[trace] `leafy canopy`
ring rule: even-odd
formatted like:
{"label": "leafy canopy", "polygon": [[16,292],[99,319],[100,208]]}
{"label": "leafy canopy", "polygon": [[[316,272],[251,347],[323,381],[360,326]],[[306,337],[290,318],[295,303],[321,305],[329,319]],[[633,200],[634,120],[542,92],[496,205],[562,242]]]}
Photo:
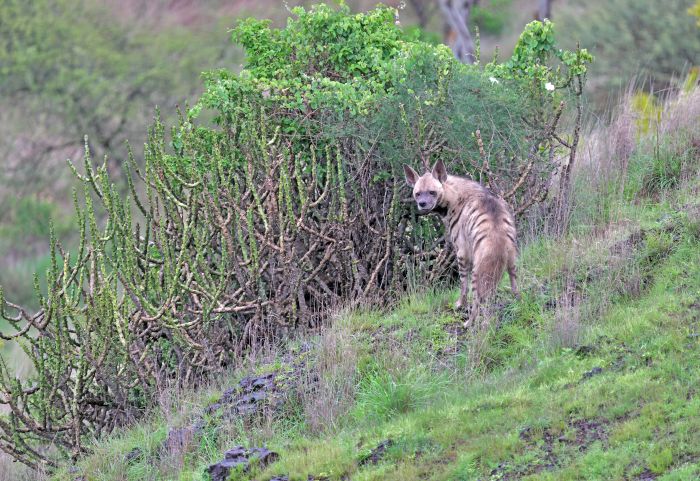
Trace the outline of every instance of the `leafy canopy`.
{"label": "leafy canopy", "polygon": [[[545,18],[544,22],[536,21],[531,22],[526,26],[515,47],[512,57],[505,62],[500,64],[495,60],[485,66],[486,70],[497,77],[525,80],[532,79],[539,81],[543,89],[548,83],[555,87],[563,87],[568,86],[574,77],[586,74],[588,65],[593,61],[593,56],[585,49],[578,49],[574,51],[564,50],[557,47],[555,40],[554,24]],[[555,68],[551,65],[556,59],[560,62]]]}
{"label": "leafy canopy", "polygon": [[[352,14],[346,5],[334,8],[321,3],[307,10],[302,7],[292,8],[292,14],[285,29],[270,29],[270,21],[250,18],[240,22],[233,31],[233,40],[241,44],[247,53],[245,67],[239,76],[227,71],[210,72],[205,78],[208,89],[199,105],[192,111],[196,116],[203,107],[226,111],[229,101],[251,95],[266,99],[268,104],[280,104],[288,109],[304,111],[322,108],[365,115],[377,101],[388,94],[406,71],[402,67],[408,57],[425,53],[427,43],[411,40],[394,24],[396,10],[382,5],[366,13]],[[456,64],[447,46],[430,46],[431,53],[441,57],[445,68],[453,68]]]}

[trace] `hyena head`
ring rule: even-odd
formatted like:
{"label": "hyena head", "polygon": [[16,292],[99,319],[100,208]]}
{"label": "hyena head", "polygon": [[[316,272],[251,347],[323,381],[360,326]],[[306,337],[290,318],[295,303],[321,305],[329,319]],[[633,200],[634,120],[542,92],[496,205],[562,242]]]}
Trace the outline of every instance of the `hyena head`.
{"label": "hyena head", "polygon": [[413,196],[416,201],[419,213],[425,214],[430,212],[441,204],[444,191],[443,183],[447,180],[447,171],[441,159],[434,166],[432,170],[419,176],[416,171],[407,165],[404,165],[405,178],[408,185],[413,188]]}

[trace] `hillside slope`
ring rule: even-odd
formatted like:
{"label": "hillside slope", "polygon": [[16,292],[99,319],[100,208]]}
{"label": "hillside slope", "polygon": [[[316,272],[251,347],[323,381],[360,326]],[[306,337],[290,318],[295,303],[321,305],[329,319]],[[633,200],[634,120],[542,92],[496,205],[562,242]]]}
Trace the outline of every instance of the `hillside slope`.
{"label": "hillside slope", "polygon": [[666,99],[654,123],[645,111],[635,111],[628,98],[612,121],[587,130],[574,176],[570,232],[562,238],[547,234],[557,230],[544,210],[531,224],[521,223],[522,250],[518,265],[522,298],[515,300],[503,281],[487,328],[462,328],[462,316],[451,309],[458,292],[449,286],[426,286],[420,278],[410,280],[414,293],[396,302],[338,312],[320,332],[294,337],[241,360],[242,366],[196,390],[163,390],[139,423],[93,443],[91,454],[53,474],[55,481],[132,480],[439,480],[700,480],[700,262],[700,89],[692,86]]}
{"label": "hillside slope", "polygon": [[[291,342],[252,367],[197,393],[164,393],[158,410],[148,421],[95,446],[95,454],[57,475],[55,479],[207,479],[206,467],[222,459],[225,449],[266,447],[275,453],[230,469],[230,479],[280,480],[335,479],[535,480],[598,479],[691,480],[700,477],[700,309],[700,187],[697,183],[662,200],[622,207],[606,229],[576,234],[561,242],[541,240],[530,243],[521,254],[522,300],[514,301],[503,287],[492,326],[482,331],[462,329],[460,318],[449,307],[457,291],[439,289],[410,296],[392,310],[362,309],[342,314],[319,337]],[[242,449],[228,457],[243,460],[249,453]]]}

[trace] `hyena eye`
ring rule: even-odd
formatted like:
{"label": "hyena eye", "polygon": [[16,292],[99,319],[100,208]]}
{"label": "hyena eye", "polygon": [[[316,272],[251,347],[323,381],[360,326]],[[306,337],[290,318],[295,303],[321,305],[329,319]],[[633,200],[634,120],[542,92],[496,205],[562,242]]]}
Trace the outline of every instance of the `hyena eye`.
{"label": "hyena eye", "polygon": [[431,196],[435,196],[436,195],[436,191],[429,191],[429,193]]}

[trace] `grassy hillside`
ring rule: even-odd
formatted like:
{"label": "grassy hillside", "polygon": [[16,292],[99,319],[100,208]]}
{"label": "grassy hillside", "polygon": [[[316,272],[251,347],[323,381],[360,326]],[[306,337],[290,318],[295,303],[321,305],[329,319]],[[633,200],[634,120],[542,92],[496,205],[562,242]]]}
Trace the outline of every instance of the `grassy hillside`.
{"label": "grassy hillside", "polygon": [[[168,400],[173,411],[159,413],[155,421],[132,429],[97,447],[96,454],[78,465],[85,479],[201,479],[207,465],[221,459],[221,451],[237,445],[266,446],[281,455],[278,463],[230,479],[268,479],[286,473],[293,479],[438,479],[653,479],[696,479],[700,474],[700,402],[696,392],[700,381],[700,200],[698,186],[672,200],[626,211],[624,219],[599,236],[578,237],[561,244],[534,243],[523,254],[524,297],[519,303],[507,300],[497,323],[484,333],[464,332],[457,316],[448,307],[457,292],[443,289],[411,296],[391,311],[361,310],[343,315],[305,351],[299,346],[254,373],[275,372],[277,383],[294,385],[297,392],[247,418],[229,419],[224,408],[205,415],[202,408],[217,401],[221,391],[214,388],[191,399]],[[162,456],[175,429],[190,426],[199,417],[205,423],[174,458]],[[323,377],[309,393],[300,388],[320,364]],[[140,455],[129,463],[130,455],[137,448]],[[65,473],[57,479],[73,479]]]}
{"label": "grassy hillside", "polygon": [[[453,296],[448,292],[413,297],[390,315],[357,314],[346,321],[359,353],[372,353],[378,368],[362,375],[348,425],[330,437],[291,439],[273,437],[268,445],[281,453],[281,461],[249,479],[267,479],[275,474],[290,473],[290,479],[322,478],[383,479],[647,479],[666,473],[665,479],[695,479],[698,475],[700,428],[696,417],[699,406],[695,391],[700,376],[697,331],[700,282],[697,206],[683,206],[695,210],[693,221],[657,205],[639,225],[624,235],[581,239],[626,258],[625,266],[566,262],[558,268],[551,264],[563,254],[560,247],[535,246],[524,255],[527,275],[549,272],[555,276],[537,276],[543,283],[529,284],[524,301],[508,304],[498,326],[476,339],[460,330],[458,320],[443,306]],[[569,268],[580,282],[562,295],[581,296],[581,304],[569,307],[548,295],[548,284]],[[606,314],[597,319],[588,314],[600,309],[600,300],[611,302]]]}
{"label": "grassy hillside", "polygon": [[[514,300],[503,282],[489,328],[464,330],[461,316],[450,309],[458,291],[444,286],[424,286],[416,279],[415,293],[384,309],[362,308],[341,312],[316,336],[291,340],[197,392],[163,392],[148,420],[94,445],[94,454],[56,474],[55,480],[208,479],[207,467],[223,459],[225,450],[243,446],[234,456],[246,456],[246,449],[267,448],[275,453],[230,469],[230,480],[376,480],[380,479],[489,480],[570,480],[627,479],[691,480],[700,478],[700,250],[700,184],[697,177],[696,91],[667,106],[657,132],[666,132],[663,138],[632,133],[627,140],[619,133],[624,115],[601,130],[589,133],[578,173],[572,233],[563,239],[528,234],[519,259],[522,299]],[[604,153],[611,149],[621,157],[624,144],[630,147],[622,170]]]}

